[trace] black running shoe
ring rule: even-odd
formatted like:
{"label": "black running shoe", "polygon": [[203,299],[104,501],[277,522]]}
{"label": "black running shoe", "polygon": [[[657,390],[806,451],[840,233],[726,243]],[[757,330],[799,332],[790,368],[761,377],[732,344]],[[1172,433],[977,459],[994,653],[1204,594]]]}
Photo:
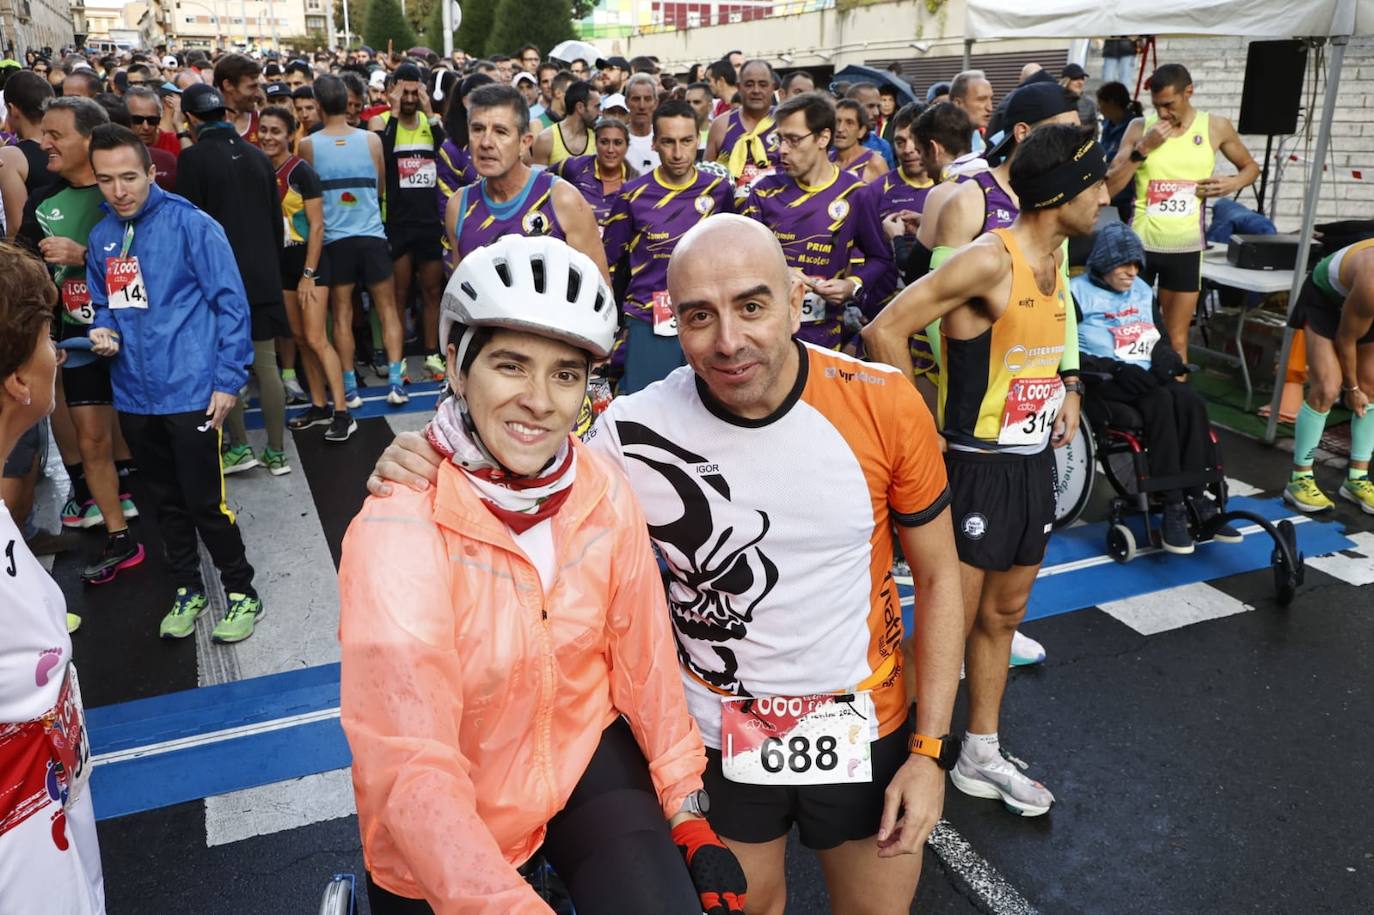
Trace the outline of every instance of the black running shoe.
{"label": "black running shoe", "polygon": [[108,537],[100,555],[80,573],[81,580],[89,584],[99,585],[113,581],[119,572],[136,566],[142,563],[145,557],[145,551],[142,545],[126,532]]}
{"label": "black running shoe", "polygon": [[[1193,499],[1193,506],[1198,518],[1199,532],[1214,518],[1220,513],[1215,503],[1204,495],[1203,497]],[[1201,537],[1198,539],[1209,539],[1224,543],[1238,543],[1243,541],[1244,537],[1235,527],[1224,523],[1219,526],[1209,538]]]}
{"label": "black running shoe", "polygon": [[329,427],[324,436],[326,441],[335,442],[346,442],[357,429],[357,424],[348,411],[334,412],[329,423]]}
{"label": "black running shoe", "polygon": [[321,425],[330,426],[332,414],[330,410],[325,407],[312,404],[309,408],[289,420],[287,424],[288,428],[293,431],[299,431]]}

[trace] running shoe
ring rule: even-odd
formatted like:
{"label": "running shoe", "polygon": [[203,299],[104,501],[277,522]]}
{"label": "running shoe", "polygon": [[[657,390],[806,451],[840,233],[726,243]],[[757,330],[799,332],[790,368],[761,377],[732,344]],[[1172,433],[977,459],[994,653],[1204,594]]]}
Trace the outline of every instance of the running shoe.
{"label": "running shoe", "polygon": [[350,410],[359,408],[363,405],[363,401],[356,388],[346,390],[344,395],[345,405]]}
{"label": "running shoe", "polygon": [[230,447],[221,456],[222,471],[225,476],[245,471],[259,466],[259,461],[254,455],[250,446],[245,444]]}
{"label": "running shoe", "polygon": [[1010,658],[1010,667],[1032,666],[1043,663],[1046,657],[1046,653],[1042,644],[1035,640],[1024,635],[1018,629],[1013,635]]}
{"label": "running shoe", "polygon": [[444,358],[438,354],[431,354],[425,358],[423,365],[424,369],[428,374],[430,379],[436,381],[443,381],[446,377],[446,363]]}
{"label": "running shoe", "polygon": [[357,429],[357,423],[348,412],[337,412],[333,414],[328,430],[324,434],[325,441],[336,442],[343,442],[348,440]]}
{"label": "running shoe", "polygon": [[66,615],[66,622],[67,630],[69,634],[75,633],[80,627],[82,621],[80,616],[76,614],[68,612]]}
{"label": "running shoe", "polygon": [[83,527],[83,520],[87,506],[94,506],[93,500],[83,504],[73,497],[68,499],[61,511],[61,522],[64,527],[78,529]]}
{"label": "running shoe", "polygon": [[297,379],[293,377],[289,379],[283,378],[283,385],[286,396],[286,401],[288,405],[295,405],[308,402],[309,398]]}
{"label": "running shoe", "polygon": [[1341,485],[1338,492],[1339,497],[1359,506],[1364,513],[1374,514],[1374,482],[1366,476],[1353,479],[1347,478]]}
{"label": "running shoe", "polygon": [[312,405],[309,408],[290,419],[287,424],[288,429],[295,431],[300,431],[317,426],[330,424],[332,413],[327,407]]}
{"label": "running shoe", "polygon": [[261,464],[265,466],[272,475],[280,476],[290,473],[292,469],[288,461],[286,451],[275,451],[269,448],[265,448],[261,456]]}
{"label": "running shoe", "polygon": [[373,354],[369,367],[373,374],[382,379],[387,379],[389,376],[389,364],[385,352],[378,351]]}
{"label": "running shoe", "polygon": [[1186,507],[1182,501],[1174,503],[1165,503],[1160,533],[1161,537],[1161,545],[1164,550],[1173,554],[1186,555],[1194,552],[1194,543],[1189,526],[1189,519]]}
{"label": "running shoe", "polygon": [[405,391],[403,385],[397,384],[391,384],[389,390],[387,397],[387,404],[394,406],[405,405],[409,400],[409,396]]}
{"label": "running shoe", "polygon": [[[1200,529],[1217,516],[1220,512],[1215,502],[1204,496],[1193,500],[1193,505],[1197,515]],[[1227,522],[1218,527],[1209,539],[1222,543],[1241,543],[1244,538],[1241,532]]]}
{"label": "running shoe", "polygon": [[[62,522],[65,527],[87,529],[105,524],[103,514],[94,500],[90,500],[80,507],[79,513],[75,515],[68,515],[69,508],[76,503],[71,499],[63,510]],[[121,508],[126,520],[139,517],[139,512],[128,493],[120,494]]]}
{"label": "running shoe", "polygon": [[81,580],[88,584],[99,585],[113,581],[120,571],[137,566],[145,560],[145,550],[141,543],[126,535],[120,537],[108,536],[100,555],[80,572]]}
{"label": "running shoe", "polygon": [[973,758],[966,743],[956,764],[949,774],[955,786],[964,794],[975,797],[1001,800],[1009,811],[1020,816],[1038,816],[1048,812],[1055,799],[1051,792],[1040,783],[1029,778],[1021,772],[1029,767],[1026,763],[1012,756],[1003,749],[999,749],[999,756],[991,761],[981,762]]}
{"label": "running shoe", "polygon": [[202,590],[180,587],[176,592],[172,609],[162,620],[160,626],[160,637],[165,638],[183,638],[190,635],[194,632],[196,620],[208,605],[208,598]]}
{"label": "running shoe", "polygon": [[1334,507],[1334,503],[1321,491],[1311,474],[1305,474],[1290,481],[1283,492],[1283,500],[1301,512],[1312,513],[1324,511]]}
{"label": "running shoe", "polygon": [[256,622],[261,619],[263,612],[262,602],[258,597],[239,593],[228,593],[229,608],[226,615],[212,630],[212,638],[215,642],[230,643],[242,641],[252,635]]}

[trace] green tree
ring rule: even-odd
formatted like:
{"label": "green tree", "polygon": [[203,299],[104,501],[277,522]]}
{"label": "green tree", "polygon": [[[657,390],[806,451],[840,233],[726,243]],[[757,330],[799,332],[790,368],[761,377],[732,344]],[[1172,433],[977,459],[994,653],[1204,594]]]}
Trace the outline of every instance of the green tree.
{"label": "green tree", "polygon": [[366,43],[379,52],[384,52],[390,41],[398,52],[416,45],[415,33],[406,19],[397,0],[370,0],[366,22],[362,30]]}
{"label": "green tree", "polygon": [[488,44],[488,38],[494,22],[497,0],[466,0],[462,5],[462,23],[456,34],[455,47],[461,48],[473,57],[481,57],[486,51]]}
{"label": "green tree", "polygon": [[430,48],[441,55],[444,53],[443,30],[443,4],[437,0],[432,5],[424,24],[421,43]]}
{"label": "green tree", "polygon": [[495,20],[486,49],[488,53],[512,54],[519,47],[527,43],[534,43],[545,54],[559,42],[574,37],[570,0],[497,0]]}
{"label": "green tree", "polygon": [[335,0],[334,22],[336,30],[342,38],[344,31],[344,24],[343,9],[346,1],[349,17],[349,28],[352,34],[352,46],[357,47],[364,43],[362,35],[367,17],[369,4],[368,0]]}

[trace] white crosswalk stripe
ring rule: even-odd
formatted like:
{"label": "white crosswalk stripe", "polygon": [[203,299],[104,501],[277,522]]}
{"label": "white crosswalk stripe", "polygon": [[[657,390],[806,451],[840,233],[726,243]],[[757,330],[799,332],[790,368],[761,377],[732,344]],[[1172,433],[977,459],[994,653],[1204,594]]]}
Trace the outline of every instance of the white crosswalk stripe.
{"label": "white crosswalk stripe", "polygon": [[1100,609],[1143,635],[1151,635],[1209,620],[1246,612],[1255,608],[1205,583],[1194,583],[1122,600],[1102,603]]}

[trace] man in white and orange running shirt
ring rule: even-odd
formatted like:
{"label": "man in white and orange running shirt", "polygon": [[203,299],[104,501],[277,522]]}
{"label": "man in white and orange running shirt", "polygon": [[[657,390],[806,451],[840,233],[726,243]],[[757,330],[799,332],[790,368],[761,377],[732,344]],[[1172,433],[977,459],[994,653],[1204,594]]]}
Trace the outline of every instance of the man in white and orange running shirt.
{"label": "man in white and orange running shirt", "polygon": [[[688,703],[708,749],[704,781],[711,798],[708,819],[746,870],[750,913],[781,915],[785,902],[784,852],[792,825],[821,859],[835,911],[909,913],[920,875],[922,847],[943,806],[944,771],[958,756],[957,741],[947,734],[959,673],[963,617],[944,469],[933,423],[916,390],[895,370],[797,341],[804,287],[792,281],[782,249],[767,227],[743,216],[713,215],[682,235],[669,264],[668,287],[687,364],[656,385],[612,401],[587,440],[625,469],[669,574],[668,594]],[[901,610],[892,574],[894,524],[916,583],[915,629],[919,704],[911,720],[903,677]],[[420,436],[388,449],[379,470],[394,479],[420,485],[440,459]],[[388,486],[375,476],[368,484],[379,495]]]}

